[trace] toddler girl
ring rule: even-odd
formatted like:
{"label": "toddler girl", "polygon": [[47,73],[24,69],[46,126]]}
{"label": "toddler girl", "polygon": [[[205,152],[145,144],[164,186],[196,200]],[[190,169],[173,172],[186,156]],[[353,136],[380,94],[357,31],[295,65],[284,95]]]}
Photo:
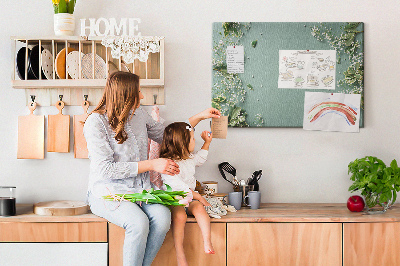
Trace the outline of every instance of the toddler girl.
{"label": "toddler girl", "polygon": [[196,184],[196,180],[194,176],[195,172],[195,167],[203,164],[207,158],[209,146],[212,139],[211,133],[207,131],[203,131],[201,135],[204,143],[200,151],[193,153],[195,147],[194,130],[189,124],[182,122],[177,122],[171,124],[165,128],[163,139],[160,152],[160,158],[172,159],[179,165],[180,173],[174,176],[163,174],[161,175],[164,183],[169,185],[175,191],[188,191],[193,197],[193,201],[189,203],[187,207],[179,206],[171,206],[172,218],[172,231],[174,239],[178,264],[180,266],[187,265],[183,247],[184,229],[186,222],[187,214],[194,215],[202,233],[205,252],[209,254],[215,254],[211,241],[211,231],[210,218],[203,206],[211,206],[200,194],[194,191]]}

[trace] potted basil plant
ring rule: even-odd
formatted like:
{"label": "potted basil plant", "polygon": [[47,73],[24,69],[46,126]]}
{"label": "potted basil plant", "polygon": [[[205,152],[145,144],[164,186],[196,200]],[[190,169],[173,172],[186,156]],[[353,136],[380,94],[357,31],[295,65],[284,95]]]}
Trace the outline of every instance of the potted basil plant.
{"label": "potted basil plant", "polygon": [[371,156],[367,156],[361,159],[357,159],[349,163],[348,168],[348,173],[351,174],[350,180],[354,183],[349,187],[349,191],[353,192],[358,191],[365,197],[366,205],[366,211],[371,214],[378,213],[383,213],[395,203],[397,197],[397,193],[400,189],[400,170],[395,159],[391,162],[390,166],[386,166],[384,162],[376,157]]}

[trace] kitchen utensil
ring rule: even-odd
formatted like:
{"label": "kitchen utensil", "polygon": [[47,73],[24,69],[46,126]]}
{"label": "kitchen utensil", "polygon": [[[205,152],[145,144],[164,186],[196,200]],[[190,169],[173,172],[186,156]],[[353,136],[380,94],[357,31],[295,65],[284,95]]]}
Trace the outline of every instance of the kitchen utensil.
{"label": "kitchen utensil", "polygon": [[53,216],[68,216],[86,214],[88,211],[88,205],[83,202],[77,201],[52,201],[48,202],[42,202],[34,204],[34,213],[38,215]]}
{"label": "kitchen utensil", "polygon": [[242,192],[230,192],[229,194],[228,192],[229,205],[230,205],[234,206],[236,210],[240,210],[240,209],[242,205]]}
{"label": "kitchen utensil", "polygon": [[10,186],[0,186],[0,216],[12,216],[16,215],[16,197],[15,199],[16,193],[16,187]]}
{"label": "kitchen utensil", "polygon": [[51,52],[49,50],[45,49],[42,52],[42,67],[44,74],[47,79],[53,79],[53,56]]}
{"label": "kitchen utensil", "polygon": [[87,145],[85,138],[83,134],[83,129],[84,123],[89,114],[88,115],[89,102],[85,100],[82,104],[82,107],[84,111],[84,113],[80,115],[74,115],[73,119],[74,133],[74,157],[77,158],[88,158],[88,154]]}
{"label": "kitchen utensil", "polygon": [[[116,71],[119,71],[119,67],[112,61],[108,61],[109,67],[109,74],[110,74]],[[132,73],[131,72],[127,64],[122,60],[121,63],[121,71],[128,72]]]}
{"label": "kitchen utensil", "polygon": [[44,159],[44,115],[34,115],[33,112],[36,108],[36,103],[32,102],[28,107],[30,111],[30,114],[26,116],[18,116],[18,142],[17,159]]}
{"label": "kitchen utensil", "polygon": [[[29,62],[29,68],[31,68],[33,73],[34,74],[36,79],[39,79],[39,68],[40,70],[39,58],[41,57],[41,53],[44,49],[41,45],[39,48],[39,45],[36,45],[32,48],[31,53],[31,54]],[[47,79],[43,69],[41,71],[41,79]]]}
{"label": "kitchen utensil", "polygon": [[[57,76],[61,79],[66,79],[66,51],[67,53],[67,54],[73,51],[76,51],[76,49],[70,47],[69,46],[67,50],[66,48],[63,49],[57,54],[55,62],[56,66],[56,68],[55,66]],[[71,78],[70,75],[69,78]]]}
{"label": "kitchen utensil", "polygon": [[258,170],[253,173],[251,178],[250,179],[248,183],[250,185],[254,185],[254,190],[257,191],[259,190],[259,186],[258,182],[262,175],[262,170]]}
{"label": "kitchen utensil", "polygon": [[[21,47],[17,53],[16,60],[16,67],[17,73],[19,77],[21,80],[25,80],[25,71],[26,47]],[[27,79],[35,79],[35,75],[33,74],[32,69],[29,68],[29,63],[31,51],[28,47],[27,75]]]}
{"label": "kitchen utensil", "polygon": [[246,205],[244,200],[246,196],[247,196],[249,191],[253,191],[254,189],[254,185],[247,185],[241,186],[243,185],[237,185],[239,186],[234,186],[234,191],[237,192],[241,192],[242,194],[242,206],[248,206]]}
{"label": "kitchen utensil", "polygon": [[106,70],[106,64],[104,60],[99,55],[91,53],[87,53],[89,54],[85,54],[82,58],[82,78],[89,79],[93,79],[93,55],[94,57],[94,71],[95,73],[94,78],[97,79],[106,79],[107,75]]}
{"label": "kitchen utensil", "polygon": [[[249,191],[247,196],[245,196],[245,202],[246,206],[250,206],[251,209],[259,209],[260,205],[261,196],[261,192],[259,191]],[[246,204],[246,199],[249,202],[247,203]]]}
{"label": "kitchen utensil", "polygon": [[[236,176],[236,169],[231,165],[227,162],[223,162],[219,164],[218,167],[221,174],[224,179],[229,182],[233,185],[238,185],[238,182]],[[233,181],[228,180],[226,177],[224,172],[222,171],[225,171],[233,175]]]}
{"label": "kitchen utensil", "polygon": [[73,51],[67,54],[67,61],[66,65],[68,74],[74,79],[78,79],[79,77],[79,62],[83,62],[81,61],[84,55],[85,54],[81,53],[81,57],[79,60],[79,52],[77,51]]}
{"label": "kitchen utensil", "polygon": [[63,115],[62,110],[65,104],[61,101],[56,102],[56,106],[59,111],[58,115],[48,115],[48,134],[47,152],[64,152],[69,153],[69,135],[70,119],[69,115]]}

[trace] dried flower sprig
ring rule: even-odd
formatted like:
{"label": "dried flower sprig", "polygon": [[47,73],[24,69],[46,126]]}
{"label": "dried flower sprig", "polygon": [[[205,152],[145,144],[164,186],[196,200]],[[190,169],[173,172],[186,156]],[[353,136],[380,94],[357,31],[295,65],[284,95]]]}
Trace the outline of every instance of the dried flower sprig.
{"label": "dried flower sprig", "polygon": [[155,190],[152,188],[148,190],[144,190],[140,193],[124,194],[111,194],[103,197],[103,199],[113,201],[120,201],[143,202],[153,204],[160,204],[168,206],[186,206],[191,200],[191,193],[183,191],[172,191],[172,189],[169,185],[165,184],[167,190]]}

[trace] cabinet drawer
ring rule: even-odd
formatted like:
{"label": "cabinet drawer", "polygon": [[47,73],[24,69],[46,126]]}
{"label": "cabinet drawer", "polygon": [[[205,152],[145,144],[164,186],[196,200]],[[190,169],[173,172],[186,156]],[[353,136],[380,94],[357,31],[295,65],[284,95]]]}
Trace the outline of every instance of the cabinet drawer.
{"label": "cabinet drawer", "polygon": [[339,223],[228,223],[227,234],[227,249],[228,265],[248,265],[250,261],[252,265],[272,265],[276,266],[285,265],[323,265],[342,266],[342,225]]}
{"label": "cabinet drawer", "polygon": [[391,265],[400,265],[400,255],[399,251],[400,247],[400,241],[399,237],[400,227],[400,223],[396,222],[392,223],[343,223],[343,253],[344,259],[343,266]]}
{"label": "cabinet drawer", "polygon": [[107,266],[107,251],[108,247],[107,243],[0,243],[0,256],[1,260],[0,265],[7,266],[23,265],[36,266],[50,265],[65,266],[93,265],[100,266]]}
{"label": "cabinet drawer", "polygon": [[76,223],[34,223],[14,222],[6,223],[0,223],[0,242],[107,242],[107,222]]}

